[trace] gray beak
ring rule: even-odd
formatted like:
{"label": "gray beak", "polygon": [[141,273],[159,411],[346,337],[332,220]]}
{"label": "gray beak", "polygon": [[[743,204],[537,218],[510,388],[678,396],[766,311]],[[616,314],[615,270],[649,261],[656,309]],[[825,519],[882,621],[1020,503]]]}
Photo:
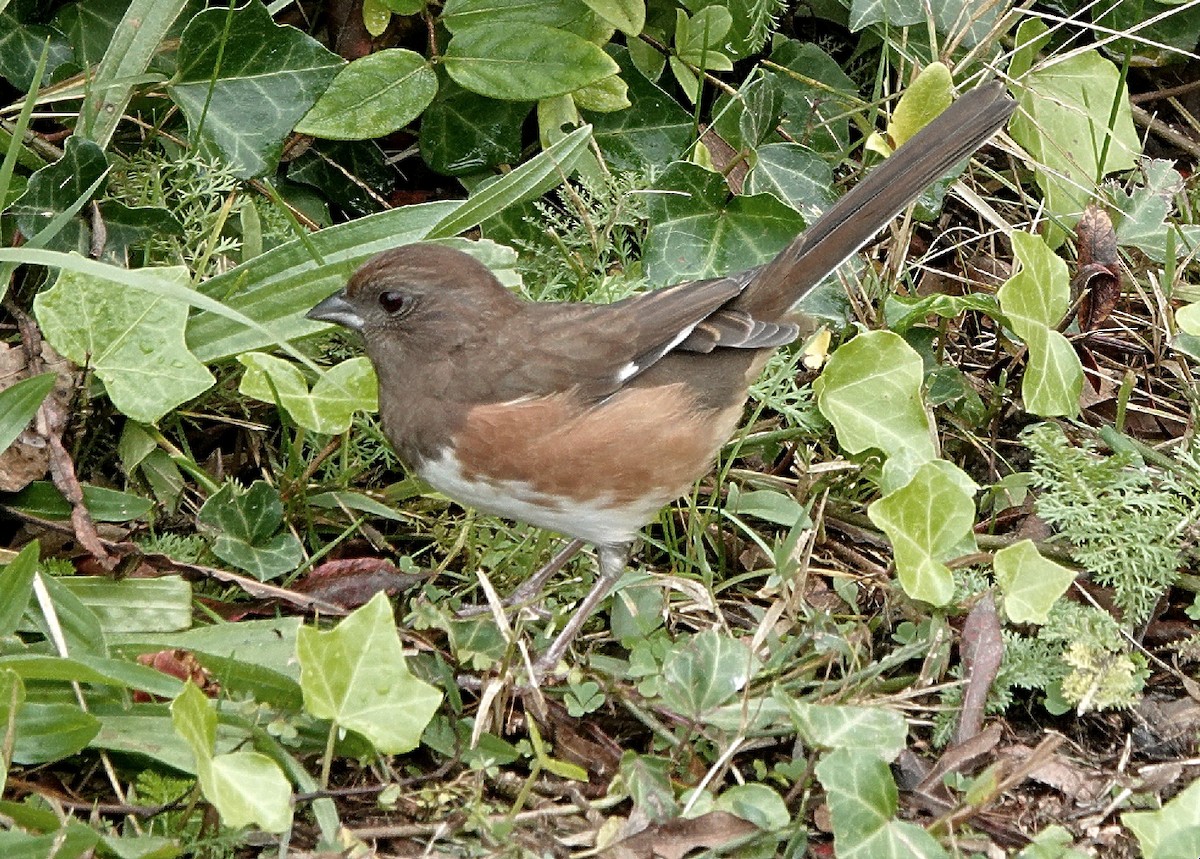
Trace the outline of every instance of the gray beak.
{"label": "gray beak", "polygon": [[346,299],[344,290],[339,290],[310,309],[305,315],[308,319],[341,325],[352,330],[361,331],[364,322],[353,307]]}

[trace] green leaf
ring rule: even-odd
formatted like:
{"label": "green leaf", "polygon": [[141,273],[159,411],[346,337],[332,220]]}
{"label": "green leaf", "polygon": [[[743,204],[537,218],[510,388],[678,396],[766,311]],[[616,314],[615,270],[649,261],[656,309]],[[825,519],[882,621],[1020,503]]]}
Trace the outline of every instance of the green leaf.
{"label": "green leaf", "polygon": [[[1117,67],[1095,51],[1080,51],[1020,76],[1015,91],[1019,106],[1008,126],[1011,136],[1031,154],[1037,185],[1042,189],[1047,208],[1070,228],[1090,200],[1098,182],[1108,173],[1134,168],[1141,153],[1140,140],[1134,128],[1128,94]],[[1046,24],[1030,17],[1018,29],[1017,46],[1038,40],[1046,31]],[[1063,225],[1049,224],[1046,242],[1055,248],[1064,238]],[[1115,106],[1115,125],[1110,129],[1109,122]]]}
{"label": "green leaf", "polygon": [[781,830],[791,822],[791,815],[782,799],[777,792],[764,784],[748,783],[731,787],[715,799],[713,810],[725,811],[750,822],[766,832]]}
{"label": "green leaf", "polygon": [[[25,193],[13,203],[10,211],[16,216],[17,225],[25,236],[32,237],[47,229],[56,216],[87,202],[87,192],[109,171],[104,152],[96,144],[73,134],[66,142],[63,155],[59,160],[41,168],[30,177]],[[41,244],[55,250],[87,252],[90,240],[90,230],[80,218],[70,218],[57,233]]]}
{"label": "green leaf", "polygon": [[1116,229],[1118,243],[1123,246],[1134,246],[1159,263],[1166,262],[1169,244],[1173,239],[1176,258],[1180,259],[1193,253],[1200,247],[1200,225],[1173,223],[1170,216],[1178,195],[1184,191],[1185,184],[1173,161],[1161,159],[1146,159],[1139,166],[1144,177],[1144,181],[1127,194],[1120,188],[1113,189],[1114,201],[1121,214]]}
{"label": "green leaf", "polygon": [[777,26],[775,20],[779,15],[781,8],[777,0],[686,0],[685,5],[693,11],[708,6],[718,5],[727,8],[731,15],[732,25],[725,39],[724,48],[735,59],[745,58],[762,50],[768,39],[776,35]]}
{"label": "green leaf", "polygon": [[25,701],[17,712],[15,742],[12,754],[13,762],[28,765],[41,764],[70,757],[82,751],[100,730],[100,720],[74,704]]}
{"label": "green leaf", "polygon": [[505,176],[479,188],[455,210],[429,229],[426,239],[448,238],[476,226],[509,206],[540,196],[562,182],[573,170],[591,140],[591,126],[583,126],[567,135],[546,149],[538,156]]}
{"label": "green leaf", "polygon": [[[91,367],[102,380],[114,405],[130,418],[152,424],[170,410],[210,388],[215,378],[187,349],[183,337],[188,315],[188,306],[165,296],[157,297],[145,291],[129,289],[117,281],[84,276],[63,269],[53,287],[35,296],[34,311],[45,337],[60,352],[78,364]],[[162,280],[178,287],[185,287],[190,276],[183,266],[154,270]]]}
{"label": "green leaf", "polygon": [[768,193],[802,214],[808,223],[815,221],[817,216],[835,202],[833,173],[827,162],[807,147],[792,143],[779,143],[760,146],[755,152],[755,162],[747,178],[745,190],[748,194]]}
{"label": "green leaf", "polygon": [[843,749],[825,755],[815,768],[816,775],[824,788],[832,819],[837,859],[949,859],[947,855],[935,839],[919,826],[894,819],[898,806],[898,793],[887,764],[877,756],[863,751]]}
{"label": "green leaf", "polygon": [[732,25],[732,17],[728,9],[719,5],[705,7],[690,18],[681,8],[676,10],[675,50],[680,60],[704,71],[728,71],[733,69],[733,61],[720,50]]}
{"label": "green leaf", "polygon": [[115,646],[149,650],[183,648],[205,656],[214,656],[224,660],[244,660],[247,653],[253,653],[255,665],[298,682],[298,668],[295,662],[295,640],[301,619],[292,617],[263,620],[241,620],[235,623],[225,623],[196,627],[183,632],[171,634],[112,636]]}
{"label": "green leaf", "polygon": [[201,789],[207,799],[217,808],[225,825],[233,827],[256,825],[268,832],[284,832],[290,827],[292,820],[291,785],[277,764],[266,755],[250,751],[236,751],[214,757],[205,779],[205,772],[200,774]]}
{"label": "green leaf", "polygon": [[763,143],[772,138],[782,117],[782,85],[776,76],[756,75],[751,77],[732,95],[721,95],[713,106],[714,117],[712,126],[725,142],[740,152],[753,152]]}
{"label": "green leaf", "polygon": [[40,549],[39,541],[35,540],[25,546],[17,556],[0,571],[0,637],[10,636],[17,628],[28,604],[32,591],[33,580],[38,568]]}
{"label": "green leaf", "polygon": [[422,117],[420,127],[421,158],[436,172],[453,176],[474,174],[502,165],[519,162],[522,148],[521,132],[522,124],[532,107],[528,102],[491,99],[462,88],[451,80],[446,80]]}
{"label": "green leaf", "polygon": [[841,447],[848,452],[856,454],[875,448],[897,464],[887,476],[885,491],[904,484],[917,466],[934,458],[937,454],[932,437],[931,420],[922,401],[921,390],[924,375],[923,360],[900,336],[891,332],[879,331],[859,335],[835,351],[822,374],[814,385],[819,409],[834,427]]}
{"label": "green leaf", "polygon": [[1189,787],[1157,811],[1128,812],[1121,815],[1121,822],[1137,836],[1142,855],[1146,859],[1193,859],[1200,854],[1200,780],[1195,780]]}
{"label": "green leaf", "polygon": [[440,691],[413,676],[407,668],[390,604],[383,592],[378,594],[326,633],[306,627],[300,629],[297,639],[297,653],[306,710],[318,718],[332,720],[337,726],[361,733],[381,754],[400,754],[415,748],[443,698]]}
{"label": "green leaf", "polygon": [[392,11],[383,0],[363,0],[362,7],[362,18],[364,26],[371,38],[377,38],[385,32],[391,20]]}
{"label": "green leaf", "polygon": [[91,855],[100,838],[99,834],[88,826],[70,821],[60,829],[36,836],[19,830],[0,832],[0,854],[7,859],[45,859],[49,857],[56,859],[75,859]]}
{"label": "green leaf", "polygon": [[280,532],[283,522],[283,508],[278,491],[264,481],[256,481],[243,492],[232,482],[228,483],[206,501],[198,515],[198,522],[218,531],[212,551],[222,559],[248,572],[263,582],[295,569],[303,557],[302,547],[294,535],[286,531]]}
{"label": "green leaf", "polygon": [[909,0],[851,0],[848,25],[853,33],[876,24],[886,24],[888,28],[897,28],[925,22],[926,12],[923,4]]}
{"label": "green leaf", "polygon": [[27,616],[33,619],[38,629],[48,641],[56,640],[56,636],[52,634],[50,622],[44,615],[51,610],[66,646],[66,651],[76,658],[86,655],[105,657],[109,653],[104,631],[96,615],[71,591],[64,585],[61,578],[41,575],[41,582],[50,599],[49,611],[39,602],[36,609]]}
{"label": "green leaf", "polygon": [[269,832],[284,832],[291,824],[291,786],[281,770],[272,760],[257,752],[241,751],[213,756],[216,734],[217,718],[203,693],[189,681],[171,704],[172,721],[176,732],[185,739],[193,754],[201,790],[207,800],[216,808],[225,824],[231,827],[255,825]]}
{"label": "green leaf", "polygon": [[447,71],[454,80],[466,89],[498,99],[529,101],[565,94],[615,74],[619,71],[617,64],[596,45],[572,33],[538,24],[526,24],[517,29],[507,26],[475,26],[457,32],[447,46],[443,59]]}
{"label": "green leaf", "polygon": [[24,430],[36,414],[39,407],[54,386],[56,375],[50,372],[22,380],[0,392],[0,452],[6,450]]}
{"label": "green leaf", "polygon": [[283,141],[330,83],[343,61],[300,30],[275,24],[259,0],[252,0],[240,9],[207,9],[194,16],[182,34],[178,55],[178,71],[168,92],[187,117],[190,135],[206,150],[220,156],[239,177],[249,178],[273,171],[282,153]]}
{"label": "green leaf", "polygon": [[735,484],[730,483],[725,512],[739,516],[751,516],[790,528],[801,522],[808,521],[808,510],[792,496],[776,490],[754,490],[742,493]]}
{"label": "green leaf", "polygon": [[997,582],[1004,595],[1003,609],[1011,622],[1042,624],[1046,623],[1049,610],[1066,591],[1076,576],[1076,572],[1043,557],[1031,540],[1023,540],[996,552],[993,564]]}
{"label": "green leaf", "polygon": [[777,692],[774,698],[785,705],[799,734],[808,743],[824,749],[846,749],[872,756],[883,762],[893,762],[906,746],[908,726],[902,713],[877,707],[808,704]]}
{"label": "green leaf", "polygon": [[0,657],[0,668],[13,670],[25,680],[72,682],[109,686],[142,691],[157,696],[172,697],[180,692],[181,684],[177,679],[152,668],[120,659],[80,654],[70,657],[60,657],[40,654],[18,655]]}
{"label": "green leaf", "polygon": [[622,67],[631,106],[627,109],[609,113],[598,113],[587,117],[594,125],[595,141],[613,171],[641,171],[648,167],[662,168],[684,156],[693,139],[694,128],[691,116],[668,94],[630,66],[631,62],[627,50],[609,45],[609,51]]}
{"label": "green leaf", "polygon": [[578,108],[603,113],[621,111],[631,106],[625,81],[618,75],[614,74],[572,92],[571,97]]}
{"label": "green leaf", "polygon": [[1106,42],[1105,50],[1118,57],[1129,56],[1134,67],[1164,67],[1177,62],[1195,48],[1200,31],[1200,8],[1193,4],[1179,3],[1168,0],[1123,0],[1119,3],[1091,8],[1091,14],[1096,24],[1112,34],[1129,33],[1128,37],[1119,38]]}
{"label": "green leaf", "polygon": [[[132,494],[86,484],[82,487],[84,504],[92,518],[97,521],[114,522],[124,522],[145,517],[154,506],[149,500]],[[6,497],[4,501],[5,505],[41,518],[63,520],[71,517],[72,506],[50,481],[35,481],[20,492]]]}
{"label": "green leaf", "polygon": [[399,15],[412,15],[417,14],[423,10],[426,5],[425,0],[381,0],[384,4],[395,13]]}
{"label": "green leaf", "polygon": [[339,510],[343,508],[368,513],[374,516],[394,521],[407,522],[412,518],[408,515],[403,515],[393,508],[361,493],[348,491],[332,491],[308,496],[307,504],[311,507],[333,510]]}
{"label": "green leaf", "polygon": [[637,37],[644,29],[646,14],[646,5],[645,0],[584,0],[588,7],[592,9],[597,15],[630,37]]}
{"label": "green leaf", "polygon": [[1056,328],[1066,314],[1070,298],[1070,290],[1065,263],[1048,248],[1040,237],[1015,231],[1011,236],[1015,255],[1021,267],[997,292],[999,303],[1013,330],[1027,345],[1029,356],[1022,382],[1022,395],[1027,411],[1042,416],[1076,416],[1079,412],[1079,399],[1083,382],[1082,364],[1070,343]]}
{"label": "green leaf", "polygon": [[113,579],[101,576],[75,576],[61,579],[61,583],[97,616],[103,629],[114,632],[170,632],[189,628],[192,623],[192,590],[189,582],[179,576],[161,576],[153,578],[139,578]]}
{"label": "green leaf", "polygon": [[723,704],[745,687],[762,666],[745,643],[713,630],[707,630],[676,643],[663,660],[663,682],[660,694],[665,705],[687,718],[700,720],[708,712]]}
{"label": "green leaf", "polygon": [[378,408],[376,376],[369,360],[361,356],[344,361],[324,372],[310,390],[303,373],[296,365],[265,353],[251,352],[239,356],[237,360],[247,368],[239,386],[239,393],[269,403],[278,402],[298,425],[322,434],[340,434],[349,429],[355,411],[375,412]]}
{"label": "green leaf", "polygon": [[[134,90],[134,81],[147,70],[175,21],[188,4],[188,0],[135,0],[129,3],[106,45],[103,58],[88,82],[87,94],[81,109],[78,125],[79,132],[101,147],[107,147],[118,124],[123,117]],[[93,62],[84,50],[78,58],[86,65]],[[85,4],[77,3],[81,22]],[[89,8],[98,5],[88,2]],[[98,14],[93,8],[91,14]]]}
{"label": "green leaf", "polygon": [[925,67],[906,89],[902,95],[888,124],[889,142],[892,148],[898,148],[950,105],[953,99],[953,81],[950,71],[943,63],[935,62]]}
{"label": "green leaf", "polygon": [[455,34],[473,28],[490,28],[507,27],[512,32],[530,25],[565,28],[578,24],[590,11],[581,0],[559,0],[549,3],[542,0],[452,0],[447,0],[442,9],[440,20],[447,30]]}
{"label": "green leaf", "polygon": [[1177,309],[1174,315],[1175,319],[1181,330],[1188,334],[1196,336],[1200,336],[1200,302],[1194,302]]}
{"label": "green leaf", "polygon": [[780,67],[771,71],[782,82],[784,118],[782,126],[795,142],[839,160],[849,145],[849,112],[860,104],[856,86],[837,62],[815,44],[786,40],[772,48],[771,63]]}
{"label": "green leaf", "polygon": [[885,533],[893,546],[897,576],[907,595],[934,605],[944,605],[952,598],[954,590],[953,576],[943,562],[968,551],[967,545],[973,546],[973,527],[975,517],[974,492],[976,488],[968,476],[954,465],[943,460],[932,460],[919,467],[909,483],[874,502],[867,508],[870,520]]}
{"label": "green leaf", "polygon": [[71,46],[61,32],[53,28],[24,21],[10,11],[0,11],[0,76],[22,91],[28,91],[33,83],[40,56],[48,42],[48,54],[44,77],[49,78],[57,68],[73,59]]}
{"label": "green leaf", "polygon": [[647,207],[650,222],[643,257],[648,276],[654,283],[671,283],[729,274],[766,262],[802,230],[805,224],[799,214],[773,196],[764,194],[731,197],[724,178],[695,164],[675,162],[658,178],[654,190],[663,192],[649,196]]}
{"label": "green leaf", "polygon": [[298,133],[337,140],[359,140],[384,136],[408,124],[421,115],[437,93],[437,77],[426,59],[416,52],[400,49],[385,49],[353,61],[341,70],[328,88],[295,128]]}
{"label": "green leaf", "polygon": [[[22,679],[16,672],[6,669],[0,668],[0,737],[4,749],[11,749],[15,740],[15,724],[26,697],[25,687]],[[0,794],[6,785],[10,760],[8,754],[0,755]]]}
{"label": "green leaf", "polygon": [[887,297],[884,308],[889,329],[901,333],[923,322],[930,314],[951,320],[969,310],[995,318],[1001,318],[999,305],[994,296],[980,293],[970,293],[963,295],[954,295],[942,293],[912,298],[893,294]]}

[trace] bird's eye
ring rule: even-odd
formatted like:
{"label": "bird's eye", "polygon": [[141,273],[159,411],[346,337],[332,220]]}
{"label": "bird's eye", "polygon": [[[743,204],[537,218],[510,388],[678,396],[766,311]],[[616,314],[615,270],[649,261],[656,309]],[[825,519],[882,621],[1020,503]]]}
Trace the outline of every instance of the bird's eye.
{"label": "bird's eye", "polygon": [[411,298],[407,294],[397,291],[390,290],[380,293],[378,300],[381,307],[384,311],[390,315],[396,316],[401,315],[406,312],[411,308]]}

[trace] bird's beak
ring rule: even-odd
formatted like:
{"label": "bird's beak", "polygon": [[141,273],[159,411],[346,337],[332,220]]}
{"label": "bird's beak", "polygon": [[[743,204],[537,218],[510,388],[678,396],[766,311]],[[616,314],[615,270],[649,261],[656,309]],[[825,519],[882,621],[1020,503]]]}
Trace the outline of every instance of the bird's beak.
{"label": "bird's beak", "polygon": [[356,331],[361,331],[363,324],[363,320],[346,298],[344,290],[339,290],[310,309],[304,316],[309,319],[337,324]]}

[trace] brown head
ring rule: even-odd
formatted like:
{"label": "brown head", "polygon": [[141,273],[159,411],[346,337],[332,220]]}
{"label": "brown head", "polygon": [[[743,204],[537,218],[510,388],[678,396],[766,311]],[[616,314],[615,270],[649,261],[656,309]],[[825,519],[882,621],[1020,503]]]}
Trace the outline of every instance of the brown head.
{"label": "brown head", "polygon": [[370,259],[353,274],[345,288],[316,305],[306,314],[307,318],[341,325],[362,333],[370,354],[386,344],[399,351],[428,355],[441,353],[468,343],[518,309],[523,303],[498,282],[487,267],[462,251],[433,244],[412,244],[386,251]]}

